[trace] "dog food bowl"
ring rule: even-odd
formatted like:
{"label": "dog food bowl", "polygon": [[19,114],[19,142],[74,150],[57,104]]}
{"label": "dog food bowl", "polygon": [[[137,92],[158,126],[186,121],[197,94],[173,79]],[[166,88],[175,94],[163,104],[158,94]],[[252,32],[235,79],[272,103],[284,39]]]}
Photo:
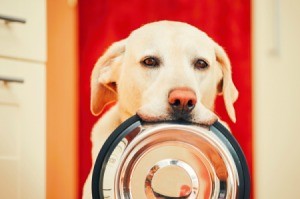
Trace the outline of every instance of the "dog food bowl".
{"label": "dog food bowl", "polygon": [[118,127],[107,140],[100,151],[94,166],[92,185],[92,189],[93,199],[211,199],[248,199],[250,192],[250,180],[249,173],[245,158],[242,151],[237,142],[231,134],[221,123],[217,122],[210,126],[200,126],[188,123],[180,122],[154,123],[146,123],[137,116],[133,116]]}

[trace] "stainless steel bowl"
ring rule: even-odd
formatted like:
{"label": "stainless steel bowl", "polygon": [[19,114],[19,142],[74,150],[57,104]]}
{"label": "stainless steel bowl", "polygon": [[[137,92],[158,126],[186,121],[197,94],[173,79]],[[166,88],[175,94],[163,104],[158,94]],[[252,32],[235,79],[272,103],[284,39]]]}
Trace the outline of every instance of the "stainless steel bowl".
{"label": "stainless steel bowl", "polygon": [[93,199],[177,199],[207,199],[211,198],[218,199],[248,199],[250,190],[250,181],[248,169],[245,158],[237,142],[228,130],[218,122],[210,126],[200,126],[188,123],[176,122],[157,123],[153,124],[145,123],[137,115],[126,121],[115,130],[105,143],[100,151],[94,167],[92,186]]}

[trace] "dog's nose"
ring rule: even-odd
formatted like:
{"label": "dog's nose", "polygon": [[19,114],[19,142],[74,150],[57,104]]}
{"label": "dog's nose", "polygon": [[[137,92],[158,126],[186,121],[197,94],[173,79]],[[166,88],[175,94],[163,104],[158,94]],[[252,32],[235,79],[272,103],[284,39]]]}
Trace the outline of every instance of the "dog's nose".
{"label": "dog's nose", "polygon": [[197,98],[195,92],[188,88],[175,88],[177,89],[173,89],[169,94],[168,99],[170,105],[174,111],[175,112],[181,114],[186,114],[192,111],[195,106],[197,102]]}

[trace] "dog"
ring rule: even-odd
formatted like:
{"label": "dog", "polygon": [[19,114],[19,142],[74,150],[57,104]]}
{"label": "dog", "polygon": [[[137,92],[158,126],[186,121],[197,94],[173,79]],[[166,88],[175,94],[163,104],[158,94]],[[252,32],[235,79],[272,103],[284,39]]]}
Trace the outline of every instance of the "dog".
{"label": "dog", "polygon": [[[135,30],[126,38],[120,41],[113,43],[99,59],[95,65],[91,77],[91,112],[96,116],[100,114],[107,105],[114,104],[95,124],[91,134],[92,148],[92,161],[95,162],[98,153],[108,136],[125,120],[136,113],[143,121],[151,122],[181,120],[203,125],[210,125],[219,118],[214,112],[214,103],[217,95],[223,95],[225,106],[230,119],[234,122],[236,121],[235,110],[233,105],[238,97],[238,92],[233,82],[230,61],[223,48],[214,41],[205,33],[193,26],[182,22],[168,21],[159,21],[147,24]],[[92,169],[83,188],[83,199],[92,199],[91,189]]]}

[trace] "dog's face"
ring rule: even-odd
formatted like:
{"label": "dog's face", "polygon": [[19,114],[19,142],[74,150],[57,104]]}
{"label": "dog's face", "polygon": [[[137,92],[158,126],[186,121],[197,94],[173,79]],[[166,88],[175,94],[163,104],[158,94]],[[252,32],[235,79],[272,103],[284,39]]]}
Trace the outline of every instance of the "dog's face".
{"label": "dog's face", "polygon": [[99,60],[94,69],[92,75],[92,88],[91,109],[94,114],[99,114],[104,105],[112,101],[117,100],[121,115],[125,118],[137,113],[144,121],[155,121],[174,120],[181,119],[200,124],[211,124],[218,118],[213,112],[213,108],[216,95],[223,93],[226,107],[231,119],[235,122],[235,114],[233,106],[238,94],[231,77],[231,67],[227,56],[223,49],[204,33],[194,27],[184,23],[176,22],[162,21],[148,24],[132,32],[128,38],[113,44]]}

